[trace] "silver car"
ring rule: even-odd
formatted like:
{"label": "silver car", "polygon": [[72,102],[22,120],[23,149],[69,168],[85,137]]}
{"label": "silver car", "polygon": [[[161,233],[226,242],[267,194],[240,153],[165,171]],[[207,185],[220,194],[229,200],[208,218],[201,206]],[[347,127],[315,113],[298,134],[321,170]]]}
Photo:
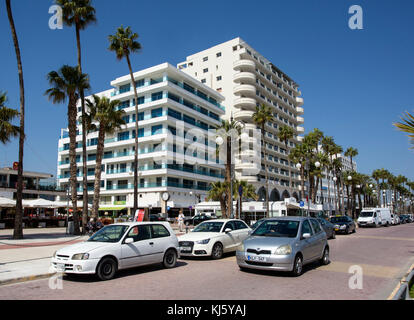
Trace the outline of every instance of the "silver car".
{"label": "silver car", "polygon": [[304,265],[318,260],[324,265],[329,264],[329,248],[327,240],[327,236],[317,219],[305,217],[279,217],[275,218],[269,218],[262,222],[253,232],[249,238],[244,241],[242,246],[236,252],[237,262],[241,270],[249,268],[253,269],[283,271],[289,271],[295,276],[299,276],[302,274]]}

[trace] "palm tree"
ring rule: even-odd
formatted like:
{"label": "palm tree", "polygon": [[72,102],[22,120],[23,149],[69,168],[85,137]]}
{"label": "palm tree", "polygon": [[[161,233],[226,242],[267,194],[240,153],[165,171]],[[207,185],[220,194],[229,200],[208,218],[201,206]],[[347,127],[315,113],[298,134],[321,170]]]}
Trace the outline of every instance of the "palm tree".
{"label": "palm tree", "polygon": [[[334,190],[335,196],[335,212],[339,211],[343,213],[343,191],[342,192],[342,203],[341,200],[341,190],[343,190],[343,185],[340,183],[342,183],[342,164],[341,160],[336,157],[334,158],[332,164],[334,177],[336,177],[336,181],[335,185],[336,189],[336,193]],[[339,152],[335,154],[339,154],[341,152]],[[338,203],[338,208],[337,206]]]}
{"label": "palm tree", "polygon": [[358,149],[351,147],[349,147],[345,152],[344,154],[345,156],[350,158],[352,171],[354,171],[353,162],[353,157],[354,157],[358,155]]}
{"label": "palm tree", "polygon": [[207,201],[219,201],[223,218],[228,218],[227,213],[228,209],[227,208],[227,202],[228,186],[227,182],[224,182],[218,181],[211,184],[211,188],[208,192]]}
{"label": "palm tree", "polygon": [[[255,191],[255,187],[251,184],[250,184],[246,181],[241,181],[237,180],[236,182],[235,180],[235,188],[236,192],[238,195],[238,203],[236,212],[236,216],[235,218],[241,219],[243,198],[246,199],[251,199],[256,200],[258,199],[258,195]],[[242,195],[240,198],[240,194],[238,192],[238,191],[241,186],[242,190]]]}
{"label": "palm tree", "polygon": [[[222,120],[221,125],[217,129],[217,135],[223,138],[226,142],[226,159],[225,176],[225,180],[226,184],[229,188],[226,193],[227,195],[227,208],[228,212],[226,213],[229,218],[231,215],[233,204],[233,199],[230,195],[231,193],[230,188],[231,190],[231,182],[233,178],[232,175],[232,160],[233,150],[232,141],[237,139],[236,138],[240,135],[243,124],[238,121],[234,121],[232,117],[231,117],[230,121],[226,120]],[[234,193],[234,187],[233,189],[233,195]]]}
{"label": "palm tree", "polygon": [[331,212],[330,195],[330,184],[331,176],[330,178],[333,168],[333,156],[337,154],[336,151],[335,147],[336,145],[334,141],[333,137],[324,137],[322,140],[321,145],[322,143],[322,149],[324,152],[329,158],[329,162],[327,166],[327,170],[328,190],[329,208],[329,212]]}
{"label": "palm tree", "polygon": [[76,121],[77,111],[76,106],[80,91],[90,89],[88,75],[80,73],[78,68],[65,65],[58,71],[51,71],[47,76],[48,82],[52,87],[45,92],[49,99],[55,104],[62,103],[68,100],[68,109],[67,113],[68,117],[68,124],[70,143],[69,149],[70,167],[70,181],[72,192],[73,217],[74,223],[74,232],[76,235],[80,235],[77,207],[77,176],[76,153],[76,134],[77,128]]}
{"label": "palm tree", "polygon": [[98,129],[98,139],[96,159],[95,172],[94,192],[92,212],[92,217],[97,218],[98,216],[101,181],[101,170],[104,147],[105,135],[108,134],[112,134],[117,130],[127,123],[122,118],[125,113],[125,110],[117,110],[117,106],[120,104],[120,100],[112,100],[112,101],[105,97],[101,97],[93,95],[94,102],[87,100],[87,105],[89,112],[85,121],[87,125],[87,130],[94,130]]}
{"label": "palm tree", "polygon": [[24,79],[23,72],[20,49],[19,43],[15,26],[11,7],[10,0],[6,0],[6,7],[13,40],[14,45],[18,69],[20,93],[20,106],[19,145],[19,162],[17,179],[16,202],[16,206],[15,221],[14,228],[13,239],[23,239],[23,234],[22,224],[23,212],[22,200],[23,194],[23,164],[24,150],[25,128],[25,98]]}
{"label": "palm tree", "polygon": [[[69,27],[74,25],[76,32],[77,50],[78,68],[81,75],[82,73],[82,59],[81,50],[80,31],[86,29],[87,26],[96,21],[95,10],[91,5],[91,0],[56,0],[56,4],[62,7],[63,21]],[[80,92],[82,120],[82,143],[83,183],[83,204],[82,227],[82,233],[86,232],[85,228],[87,223],[88,211],[88,201],[87,178],[87,165],[86,124],[84,120],[86,119],[85,110],[85,99],[84,92],[81,88]]]}
{"label": "palm tree", "polygon": [[4,144],[10,142],[11,137],[15,137],[19,136],[20,128],[16,126],[11,123],[19,114],[17,110],[6,107],[7,97],[5,93],[0,92],[0,142]]}
{"label": "palm tree", "polygon": [[[279,132],[278,130],[277,136],[280,140],[284,142],[286,148],[286,152],[288,156],[289,154],[289,149],[288,144],[289,140],[293,138],[294,134],[294,132],[293,128],[287,125],[282,125],[284,126],[279,127]],[[289,171],[289,188],[292,188],[292,181],[290,169]]]}
{"label": "palm tree", "polygon": [[403,132],[408,133],[408,137],[409,137],[411,142],[413,145],[412,149],[413,147],[414,149],[414,116],[408,112],[405,112],[403,117],[401,117],[402,121],[403,122],[393,123],[393,124],[396,128]]}
{"label": "palm tree", "polygon": [[379,203],[378,202],[379,206],[381,202],[381,196],[380,198],[381,191],[380,184],[380,180],[382,176],[382,174],[381,169],[375,169],[371,175],[372,177],[376,182],[377,188],[377,199]]}
{"label": "palm tree", "polygon": [[269,216],[269,195],[268,178],[267,161],[266,152],[265,129],[265,124],[268,122],[273,121],[273,115],[271,107],[262,104],[260,107],[256,106],[256,112],[252,115],[253,122],[261,128],[262,141],[263,147],[264,156],[265,174],[266,201],[266,215]]}
{"label": "palm tree", "polygon": [[297,164],[300,164],[301,180],[301,192],[300,196],[303,200],[305,196],[304,189],[305,191],[305,168],[307,156],[307,150],[306,146],[302,143],[303,144],[297,144],[295,148],[291,149],[289,156],[290,160]]}
{"label": "palm tree", "polygon": [[141,44],[137,41],[138,37],[138,33],[133,33],[130,27],[125,28],[122,26],[117,29],[116,34],[108,37],[110,44],[109,50],[115,52],[118,60],[123,60],[121,59],[126,58],[130,74],[132,86],[134,90],[135,100],[135,132],[136,132],[135,136],[134,169],[134,214],[138,208],[138,96],[136,87],[136,83],[134,77],[130,60],[130,54],[138,52],[141,48]]}

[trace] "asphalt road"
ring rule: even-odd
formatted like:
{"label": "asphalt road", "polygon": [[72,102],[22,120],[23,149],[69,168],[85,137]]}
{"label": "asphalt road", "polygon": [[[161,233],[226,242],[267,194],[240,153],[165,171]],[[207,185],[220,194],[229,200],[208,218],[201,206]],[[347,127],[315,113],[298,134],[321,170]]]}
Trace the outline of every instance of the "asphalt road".
{"label": "asphalt road", "polygon": [[[329,240],[331,251],[331,264],[321,267],[316,263],[305,267],[305,272],[301,277],[295,278],[283,273],[263,272],[259,271],[245,272],[239,271],[234,254],[227,255],[224,259],[217,261],[206,259],[180,259],[177,268],[167,270],[159,266],[141,267],[120,272],[117,278],[106,282],[101,282],[92,277],[63,277],[62,289],[50,289],[49,279],[35,281],[0,287],[0,299],[60,299],[64,300],[77,299],[128,299],[197,300],[290,299],[337,299],[341,300],[368,299],[386,299],[397,285],[399,280],[414,262],[414,223],[391,227],[374,229],[358,229],[356,234],[346,235],[338,235],[337,239]],[[363,270],[362,289],[351,289],[348,284],[353,274],[349,273],[349,267],[359,265]]]}

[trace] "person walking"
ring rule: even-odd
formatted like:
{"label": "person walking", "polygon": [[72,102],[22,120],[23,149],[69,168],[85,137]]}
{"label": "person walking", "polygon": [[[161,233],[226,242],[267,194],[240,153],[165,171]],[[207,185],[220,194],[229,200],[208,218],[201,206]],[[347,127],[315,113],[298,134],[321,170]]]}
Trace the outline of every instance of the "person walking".
{"label": "person walking", "polygon": [[178,225],[180,232],[183,232],[184,220],[184,215],[182,210],[181,209],[178,217]]}

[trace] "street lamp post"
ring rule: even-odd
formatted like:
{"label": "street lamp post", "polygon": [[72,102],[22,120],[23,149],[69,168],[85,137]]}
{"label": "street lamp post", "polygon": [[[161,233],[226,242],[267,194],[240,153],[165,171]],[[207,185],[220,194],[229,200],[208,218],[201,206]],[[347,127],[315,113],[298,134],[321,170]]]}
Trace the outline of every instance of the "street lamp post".
{"label": "street lamp post", "polygon": [[334,198],[335,210],[335,214],[337,214],[337,202],[336,195],[337,197],[336,191],[337,193],[336,187],[337,177],[335,176],[333,177],[334,187]]}

